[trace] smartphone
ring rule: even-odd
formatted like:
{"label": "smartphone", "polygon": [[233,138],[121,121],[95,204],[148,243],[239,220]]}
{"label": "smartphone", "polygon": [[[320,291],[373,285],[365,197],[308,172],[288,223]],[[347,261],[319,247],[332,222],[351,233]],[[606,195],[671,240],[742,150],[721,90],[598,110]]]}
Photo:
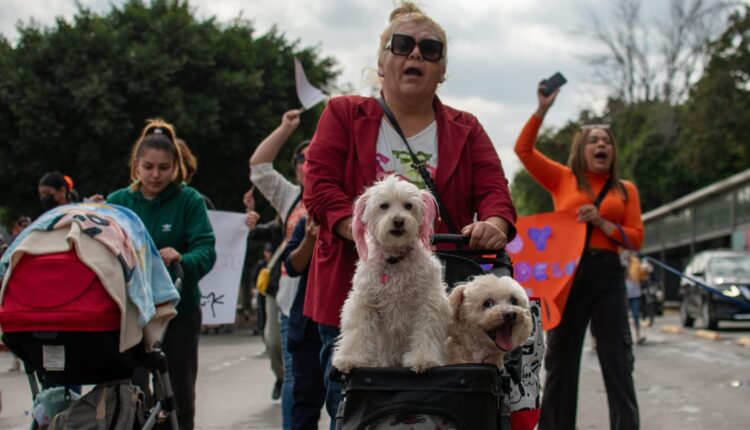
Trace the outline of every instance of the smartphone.
{"label": "smartphone", "polygon": [[548,96],[567,82],[566,78],[559,72],[557,72],[549,78],[543,81],[543,85],[542,92],[545,96]]}

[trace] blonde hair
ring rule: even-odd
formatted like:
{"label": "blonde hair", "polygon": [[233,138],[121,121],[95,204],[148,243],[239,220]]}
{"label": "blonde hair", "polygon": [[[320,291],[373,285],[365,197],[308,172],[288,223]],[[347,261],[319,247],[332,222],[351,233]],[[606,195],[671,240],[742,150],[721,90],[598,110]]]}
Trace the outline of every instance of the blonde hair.
{"label": "blonde hair", "polygon": [[389,19],[389,24],[380,35],[380,42],[378,50],[378,58],[380,59],[384,52],[386,46],[390,40],[395,28],[401,24],[410,22],[421,23],[425,23],[431,26],[437,34],[438,38],[443,44],[444,48],[444,52],[440,62],[443,67],[447,67],[447,37],[443,28],[431,18],[422,12],[413,2],[408,1],[404,1],[391,12]]}
{"label": "blonde hair", "polygon": [[130,178],[132,182],[130,186],[130,191],[135,191],[139,190],[141,186],[140,179],[137,172],[138,160],[147,149],[163,150],[172,155],[175,166],[172,175],[172,184],[178,184],[184,181],[186,177],[186,169],[182,159],[182,153],[179,146],[176,142],[176,134],[172,125],[160,119],[148,119],[145,126],[138,139],[132,147],[130,161]]}
{"label": "blonde hair", "polygon": [[185,169],[185,177],[184,181],[187,183],[191,182],[197,170],[198,164],[197,159],[186,143],[183,139],[177,138],[176,142],[181,152],[181,156]]}
{"label": "blonde hair", "polygon": [[627,202],[628,198],[627,193],[621,180],[618,163],[617,148],[612,131],[608,128],[586,128],[578,131],[574,137],[572,142],[567,165],[573,172],[577,182],[577,188],[585,193],[594,200],[593,192],[589,181],[586,175],[587,169],[585,154],[585,147],[590,134],[594,130],[602,130],[608,135],[613,149],[613,159],[609,171],[611,187],[619,192]]}

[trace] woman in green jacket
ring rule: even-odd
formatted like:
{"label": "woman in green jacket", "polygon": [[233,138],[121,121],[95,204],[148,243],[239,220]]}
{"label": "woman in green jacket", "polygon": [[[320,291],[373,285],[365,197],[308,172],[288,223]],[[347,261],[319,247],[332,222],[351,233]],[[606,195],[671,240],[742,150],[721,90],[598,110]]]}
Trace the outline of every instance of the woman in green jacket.
{"label": "woman in green jacket", "polygon": [[173,127],[160,120],[149,120],[131,152],[130,167],[131,185],[110,194],[107,199],[108,203],[124,206],[138,214],[148,230],[167,268],[175,261],[180,262],[184,271],[180,301],[177,307],[177,316],[169,323],[163,342],[163,350],[166,354],[175,398],[178,421],[181,430],[193,430],[195,410],[195,384],[197,376],[198,342],[201,326],[200,294],[198,281],[210,271],[216,261],[215,238],[208,217],[206,206],[200,193],[184,183],[185,169]]}

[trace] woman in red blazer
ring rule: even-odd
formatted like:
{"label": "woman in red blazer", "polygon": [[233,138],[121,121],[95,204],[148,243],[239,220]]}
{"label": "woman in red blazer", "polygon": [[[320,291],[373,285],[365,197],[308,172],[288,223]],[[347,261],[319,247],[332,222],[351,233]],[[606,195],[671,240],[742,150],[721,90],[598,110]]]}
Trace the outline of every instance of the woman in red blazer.
{"label": "woman in red blazer", "polygon": [[[411,3],[404,3],[391,13],[391,23],[381,35],[378,64],[383,99],[394,115],[415,154],[425,163],[451,221],[462,234],[470,238],[470,248],[501,249],[515,236],[516,215],[498,155],[486,133],[474,116],[443,105],[435,94],[438,84],[443,81],[446,67],[445,31]],[[424,188],[423,180],[415,171],[405,145],[386,117],[377,99],[354,96],[332,98],[321,117],[306,156],[304,198],[305,207],[319,226],[319,234],[309,272],[304,313],[319,324],[323,343],[322,364],[329,374],[331,349],[340,325],[340,311],[350,288],[357,255],[350,230],[353,202],[368,186],[386,174],[397,174]],[[327,401],[328,413],[334,418],[341,389],[330,383]],[[449,232],[444,219],[435,225],[436,232]]]}

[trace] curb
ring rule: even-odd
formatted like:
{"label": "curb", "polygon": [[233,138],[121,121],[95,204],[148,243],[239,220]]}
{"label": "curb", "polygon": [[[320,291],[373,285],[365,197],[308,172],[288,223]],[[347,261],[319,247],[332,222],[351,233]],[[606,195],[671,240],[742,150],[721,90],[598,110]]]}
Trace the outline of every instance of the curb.
{"label": "curb", "polygon": [[703,338],[709,340],[716,341],[722,339],[721,335],[717,332],[708,330],[699,330],[694,333],[696,335],[695,336]]}
{"label": "curb", "polygon": [[674,334],[682,334],[684,331],[682,327],[675,325],[666,325],[661,327],[661,332],[665,333]]}

